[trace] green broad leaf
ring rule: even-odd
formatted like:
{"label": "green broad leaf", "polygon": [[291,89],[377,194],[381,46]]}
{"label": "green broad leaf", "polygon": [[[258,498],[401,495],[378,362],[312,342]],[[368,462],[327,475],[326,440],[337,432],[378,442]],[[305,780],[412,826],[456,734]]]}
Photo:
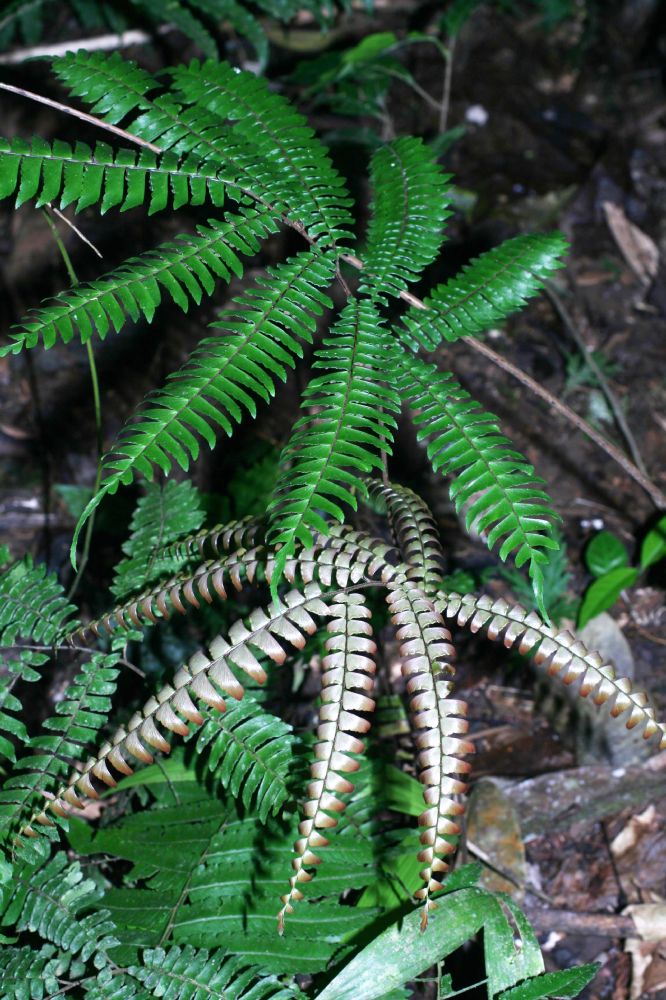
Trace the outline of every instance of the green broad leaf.
{"label": "green broad leaf", "polygon": [[538,1000],[549,997],[575,997],[590,983],[600,968],[599,963],[592,963],[577,968],[540,975],[503,992],[498,996],[496,1000]]}
{"label": "green broad leaf", "polygon": [[[497,903],[497,910],[493,910],[484,927],[484,938],[488,996],[489,1000],[502,990],[512,987],[515,983],[532,976],[538,975],[544,971],[544,965],[540,947],[534,931],[523,913],[508,895],[501,893],[493,897]],[[509,922],[499,904],[500,900],[509,911],[515,928]],[[516,942],[516,930],[518,931],[520,942]]]}
{"label": "green broad leaf", "polygon": [[[501,901],[492,894],[478,888],[464,888],[442,898],[438,909],[431,914],[428,927],[424,933],[421,929],[421,910],[412,911],[379,935],[350,961],[319,995],[318,1000],[378,1000],[394,989],[413,979],[429,967],[440,961],[483,928],[484,936],[489,998],[527,978],[539,975],[543,970],[543,961],[537,940],[526,918],[508,897],[502,896]],[[503,907],[509,909],[514,927],[507,920]],[[517,928],[520,938],[519,947],[513,944]]]}
{"label": "green broad leaf", "polygon": [[592,618],[611,607],[619,597],[623,590],[633,585],[638,577],[638,569],[631,567],[620,567],[609,572],[593,582],[586,592],[579,612],[578,627],[581,628]]}
{"label": "green broad leaf", "polygon": [[391,47],[396,44],[398,40],[395,34],[391,32],[381,32],[372,34],[363,39],[360,43],[352,48],[344,54],[343,60],[346,64],[351,65],[371,61],[378,57]]}
{"label": "green broad leaf", "polygon": [[657,523],[648,533],[645,537],[641,546],[640,557],[640,564],[642,570],[646,569],[660,560],[666,557],[666,514]]}
{"label": "green broad leaf", "polygon": [[587,546],[585,552],[585,562],[588,569],[595,577],[601,577],[613,570],[628,566],[629,558],[625,545],[610,531],[604,530],[595,535]]}
{"label": "green broad leaf", "polygon": [[479,889],[465,889],[448,897],[443,905],[431,915],[427,932],[421,932],[421,910],[415,910],[380,934],[347,964],[319,995],[318,1000],[378,1000],[394,989],[417,976],[430,966],[440,961],[474,935],[490,918],[493,908],[500,908],[491,895]]}

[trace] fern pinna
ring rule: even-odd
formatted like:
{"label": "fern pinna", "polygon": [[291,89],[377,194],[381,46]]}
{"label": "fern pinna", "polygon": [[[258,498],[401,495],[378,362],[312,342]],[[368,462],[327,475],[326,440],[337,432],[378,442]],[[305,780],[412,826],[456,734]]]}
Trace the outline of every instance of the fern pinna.
{"label": "fern pinna", "polygon": [[[376,860],[370,846],[352,870],[344,808],[364,773],[361,759],[375,701],[374,650],[366,594],[382,590],[397,637],[424,800],[417,854],[423,927],[430,917],[456,837],[468,753],[464,704],[453,697],[453,647],[447,617],[529,652],[565,681],[664,743],[666,734],[644,696],[633,694],[598,657],[533,613],[442,590],[442,553],[430,515],[410,490],[366,478],[385,471],[401,409],[410,408],[434,470],[446,475],[453,501],[501,557],[526,566],[543,612],[542,572],[557,519],[536,472],[453,377],[419,356],[445,340],[481,334],[537,293],[566,247],[560,234],[517,237],[480,257],[421,301],[408,290],[440,252],[448,209],[448,180],[423,142],[403,136],[377,150],[370,165],[371,218],[366,235],[357,241],[350,196],[327,151],[295,107],[258,77],[213,60],[171,70],[168,85],[121,57],[78,52],[53,61],[56,75],[72,95],[88,104],[98,126],[132,147],[0,140],[0,196],[41,205],[106,210],[206,206],[208,221],[33,309],[13,331],[3,354],[105,337],[141,318],[152,323],[164,298],[186,312],[244,267],[278,229],[289,227],[303,245],[252,282],[220,313],[187,361],[133,413],[103,459],[101,485],[81,517],[71,549],[74,557],[80,528],[105,498],[136,478],[192,468],[203,441],[211,447],[267,402],[307,351],[315,373],[301,396],[302,412],[282,452],[279,476],[263,518],[201,531],[202,512],[188,484],[148,485],[112,588],[119,603],[93,622],[77,623],[58,583],[26,560],[7,570],[0,583],[8,602],[0,616],[11,668],[2,688],[3,753],[11,760],[24,748],[0,795],[0,834],[8,850],[3,885],[16,870],[27,885],[49,885],[55,871],[47,849],[65,827],[85,855],[85,826],[76,818],[85,801],[134,784],[137,765],[160,766],[174,733],[189,742],[228,798],[192,794],[208,818],[195,861],[178,853],[163,879],[126,845],[121,829],[112,834],[115,853],[136,865],[148,897],[122,895],[137,888],[106,889],[100,917],[95,885],[80,890],[81,870],[66,868],[74,892],[58,911],[63,922],[49,920],[52,895],[3,897],[2,923],[41,935],[45,947],[28,959],[20,944],[0,960],[13,984],[43,982],[85,975],[85,996],[128,998],[179,993],[175,982],[201,983],[205,967],[227,996],[241,995],[254,975],[201,948],[222,946],[224,937],[199,939],[197,925],[233,917],[241,925],[228,874],[212,876],[226,902],[220,907],[199,883],[235,823],[276,823],[298,800],[296,737],[260,700],[265,678],[327,624],[319,721],[290,873],[284,870],[281,906],[260,897],[259,917],[279,911],[279,927],[300,924],[298,901],[307,894],[313,867],[344,843],[345,859],[330,879],[338,893],[351,869],[361,881]],[[183,654],[173,676],[156,686],[139,709],[108,728],[112,695],[128,644],[177,613],[197,612],[252,586],[264,600],[198,650]],[[32,735],[20,719],[19,680],[33,682],[52,652],[78,658],[75,678],[42,735]],[[397,549],[344,523],[370,491],[385,504]],[[323,943],[305,971],[319,971],[365,922],[359,908],[348,908],[339,939]],[[144,830],[181,822],[156,794]],[[251,996],[298,996],[264,976]],[[184,801],[193,790],[167,773],[169,791]],[[235,813],[234,797],[256,816]],[[153,904],[163,917],[156,935]],[[289,855],[282,829],[281,858]]]}

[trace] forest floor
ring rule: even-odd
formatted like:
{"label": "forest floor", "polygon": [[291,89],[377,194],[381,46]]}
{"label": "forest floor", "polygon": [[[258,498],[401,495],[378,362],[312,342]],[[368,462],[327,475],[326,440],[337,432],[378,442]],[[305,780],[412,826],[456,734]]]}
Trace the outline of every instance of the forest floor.
{"label": "forest floor", "polygon": [[[440,281],[480,252],[517,233],[561,228],[572,247],[550,290],[490,337],[492,348],[525,371],[626,450],[611,411],[580,348],[593,352],[631,431],[649,477],[666,492],[666,85],[666,17],[657,4],[627,4],[606,20],[602,4],[579,5],[598,11],[591,27],[582,18],[546,32],[537,16],[521,19],[482,8],[467,22],[456,43],[447,125],[466,127],[443,160],[458,190],[442,265],[427,275]],[[588,716],[553,698],[544,682],[518,671],[515,661],[469,639],[460,648],[460,692],[469,701],[476,754],[469,856],[496,856],[522,886],[501,882],[520,899],[540,933],[552,969],[601,958],[605,966],[586,996],[614,999],[666,996],[666,943],[627,941],[625,907],[666,899],[666,755],[646,759],[634,742],[593,727]],[[75,486],[91,486],[95,471],[95,432],[84,349],[71,345],[0,363],[0,540],[66,573]],[[505,373],[461,343],[442,348],[437,363],[456,372],[470,393],[501,418],[503,429],[539,471],[561,516],[570,578],[565,586],[571,607],[589,583],[582,555],[587,541],[603,526],[620,537],[633,557],[656,512],[651,500],[604,452]],[[197,314],[198,327],[168,306],[159,325],[105,340],[98,352],[107,444],[149,387],[160,383],[194,345],[220,299]],[[662,561],[614,606],[601,641],[612,643],[619,665],[666,711],[666,572]],[[65,284],[64,272],[43,217],[28,206],[15,213],[5,202],[0,208],[0,322],[3,329]],[[523,598],[484,547],[465,536],[441,486],[430,477],[409,423],[404,424],[392,474],[423,492],[436,513],[453,568],[482,575],[487,592]],[[283,443],[293,417],[294,384],[288,386],[257,442],[254,427],[197,470],[197,484],[213,491],[247,452]],[[88,211],[77,221],[104,255],[104,270],[148,244],[141,216],[98,218]],[[380,4],[373,20],[361,16],[345,44],[373,31],[426,27],[434,4]],[[8,100],[2,116],[4,133],[72,137],[72,125],[28,104]],[[102,522],[83,599],[106,588],[120,533],[107,525],[127,517],[127,498]],[[392,126],[398,133],[433,135],[437,114],[398,82]],[[427,46],[414,46],[404,59],[423,89],[440,97],[443,67]],[[26,65],[12,71],[11,82],[44,91],[44,68]],[[67,234],[82,279],[99,273],[100,263]],[[149,242],[166,239],[184,225],[182,215],[154,223]],[[483,831],[491,824],[502,831],[503,844],[488,843]],[[174,51],[151,54],[156,63],[183,57]],[[271,245],[250,275],[271,261]],[[292,54],[278,55],[288,67]]]}

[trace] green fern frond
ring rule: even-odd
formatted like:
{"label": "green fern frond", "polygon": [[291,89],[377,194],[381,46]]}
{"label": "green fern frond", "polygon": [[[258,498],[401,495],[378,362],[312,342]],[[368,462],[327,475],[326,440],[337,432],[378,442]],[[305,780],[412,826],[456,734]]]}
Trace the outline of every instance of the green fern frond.
{"label": "green fern frond", "polygon": [[335,827],[338,822],[337,815],[345,809],[345,801],[339,797],[354,790],[354,785],[344,776],[357,770],[360,764],[350,754],[361,754],[365,748],[356,734],[368,732],[371,724],[358,713],[374,712],[375,703],[368,695],[374,688],[375,663],[372,657],[376,649],[369,620],[371,616],[362,594],[341,594],[330,608],[331,619],[326,627],[330,635],[325,644],[327,653],[322,662],[322,687],[320,716],[307,800],[299,829],[300,837],[294,845],[296,856],[292,861],[293,875],[290,880],[290,890],[280,898],[283,905],[278,915],[278,930],[283,934],[286,915],[293,913],[293,903],[303,898],[300,885],[313,879],[307,868],[320,864],[321,859],[316,851],[328,845],[328,839],[320,832]]}
{"label": "green fern frond", "polygon": [[227,194],[234,200],[246,203],[248,199],[270,207],[278,214],[287,210],[281,198],[286,194],[291,205],[299,205],[302,197],[296,180],[287,178],[273,158],[257,157],[253,140],[240,136],[224,120],[203,106],[194,105],[184,108],[166,91],[152,100],[145,95],[156,85],[154,79],[127,61],[99,54],[79,51],[53,61],[54,70],[70,91],[93,105],[92,111],[114,125],[136,110],[141,113],[126,124],[127,130],[142,140],[158,145],[163,152],[171,151],[179,157],[188,155],[205,162],[214,173],[223,171],[227,181]]}
{"label": "green fern frond", "polygon": [[556,232],[548,235],[529,235],[516,237],[483,254],[464,267],[459,275],[436,287],[424,301],[427,309],[410,308],[402,320],[403,326],[398,329],[398,335],[415,349],[433,350],[442,340],[454,341],[462,337],[479,335],[524,306],[527,301],[541,290],[546,279],[562,265],[561,257],[569,247],[563,235]]}
{"label": "green fern frond", "polygon": [[72,624],[72,616],[76,609],[64,596],[64,591],[54,574],[48,573],[44,565],[34,566],[30,557],[26,557],[23,561],[16,563],[0,575],[0,647],[13,645],[17,639],[48,645],[54,643]]}
{"label": "green fern frond", "polygon": [[485,533],[485,541],[490,549],[500,543],[499,556],[504,562],[511,553],[518,568],[526,563],[540,610],[546,619],[547,613],[543,605],[543,565],[548,559],[547,550],[556,550],[559,546],[552,532],[559,517],[550,507],[548,495],[540,488],[542,481],[523,457],[511,448],[511,443],[501,434],[495,417],[481,410],[479,405],[459,384],[450,373],[442,373],[416,356],[401,357],[402,371],[400,378],[401,393],[414,409],[419,440],[428,440],[427,451],[434,470],[454,477],[450,490],[456,509],[464,513],[467,530]]}
{"label": "green fern frond", "polygon": [[314,408],[314,415],[303,416],[296,424],[281,457],[282,471],[269,506],[272,524],[268,541],[283,546],[278,560],[283,562],[293,553],[296,540],[308,545],[312,544],[312,529],[327,533],[327,525],[323,515],[329,515],[340,522],[344,520],[343,503],[357,509],[356,492],[365,495],[366,487],[359,473],[382,469],[381,452],[390,453],[396,414],[399,410],[399,399],[389,380],[392,376],[386,368],[386,335],[375,307],[368,301],[352,300],[345,308],[317,355],[314,367],[325,372],[312,380],[303,395],[302,408]]}
{"label": "green fern frond", "polygon": [[457,836],[461,830],[451,817],[459,816],[465,809],[455,797],[467,789],[457,776],[469,772],[469,764],[460,758],[474,752],[474,745],[460,738],[467,732],[466,703],[449,698],[453,685],[451,659],[455,655],[449,631],[424,594],[404,578],[388,590],[387,600],[392,622],[396,628],[407,692],[410,696],[410,710],[418,756],[419,779],[424,786],[426,809],[419,818],[419,826],[423,828],[420,839],[422,847],[417,859],[425,865],[420,873],[425,885],[414,895],[423,901],[422,929],[427,925],[429,912],[436,906],[430,897],[442,887],[437,876],[448,869],[443,858],[456,848],[448,838]]}
{"label": "green fern frond", "polygon": [[257,398],[267,401],[274,392],[277,379],[285,381],[287,371],[302,354],[301,340],[311,343],[316,327],[316,318],[331,302],[322,291],[332,280],[335,265],[331,259],[305,252],[276,267],[240,296],[216,325],[223,331],[215,337],[204,340],[184,366],[170,377],[165,387],[148,398],[142,409],[124,430],[103,463],[105,474],[100,490],[88,505],[77,526],[72,545],[73,553],[81,527],[105,495],[115,493],[122,483],[128,484],[137,472],[152,479],[155,464],[168,474],[174,459],[184,470],[199,454],[199,435],[212,448],[216,443],[215,427],[220,426],[229,436],[233,431],[233,423],[239,423],[244,410],[255,416]]}
{"label": "green fern frond", "polygon": [[[95,740],[101,727],[105,724],[111,709],[111,697],[115,691],[118,655],[95,652],[81,667],[81,671],[67,688],[66,697],[56,704],[56,714],[44,722],[44,728],[54,735],[37,735],[30,740],[29,748],[36,752],[19,760],[13,775],[7,779],[0,794],[0,840],[5,839],[12,825],[20,820],[37,793],[44,793],[71,772],[73,764],[81,758],[87,746]],[[53,820],[46,816],[41,801],[33,816],[21,829],[26,836],[37,835],[32,826],[33,822],[45,829],[53,824]],[[67,814],[57,798],[48,802],[48,808],[59,816]]]}
{"label": "green fern frond", "polygon": [[442,223],[451,213],[446,209],[449,202],[446,187],[449,176],[444,174],[435,161],[432,152],[419,138],[403,137],[376,151],[372,158],[370,170],[373,193],[371,208],[372,214],[367,236],[367,245],[363,253],[364,265],[360,290],[373,293],[385,302],[386,294],[397,295],[420,276],[422,270],[436,258],[443,240]]}
{"label": "green fern frond", "polygon": [[[176,0],[131,0],[156,26],[172,23],[208,57],[214,59],[218,58],[219,53],[217,44],[213,36],[201,19],[187,6]],[[192,5],[195,11],[200,5],[198,0]]]}
{"label": "green fern frond", "polygon": [[290,727],[255,703],[245,699],[222,714],[207,713],[208,717],[197,737],[196,746],[197,754],[202,754],[206,769],[248,809],[252,808],[263,824],[269,815],[278,811],[290,797],[291,792],[289,779],[293,764],[295,740]]}
{"label": "green fern frond", "polygon": [[275,221],[270,213],[245,210],[241,214],[223,222],[210,221],[208,226],[197,226],[198,235],[186,234],[129,260],[102,278],[75,286],[55,296],[52,304],[31,311],[19,326],[11,332],[12,342],[0,350],[0,357],[34,347],[41,341],[47,350],[59,339],[67,343],[77,335],[84,344],[95,334],[103,340],[112,329],[118,333],[129,319],[137,323],[141,316],[151,323],[164,293],[186,313],[191,301],[200,304],[204,295],[213,294],[216,278],[228,279],[232,273],[241,276],[243,268],[239,255],[252,256],[259,250],[261,240],[275,230]]}
{"label": "green fern frond", "polygon": [[150,215],[170,207],[175,211],[185,205],[202,206],[208,199],[213,206],[221,208],[225,201],[225,179],[199,163],[195,157],[180,159],[170,151],[159,157],[149,150],[115,150],[103,143],[97,143],[93,149],[79,141],[74,146],[57,139],[51,145],[41,138],[33,138],[30,143],[21,138],[7,139],[0,137],[0,200],[16,194],[16,208],[34,199],[37,208],[57,202],[62,210],[73,203],[77,212],[97,204],[102,215],[114,207],[123,212],[144,204]]}
{"label": "green fern frond", "polygon": [[381,498],[385,503],[394,539],[408,568],[406,578],[412,581],[430,597],[440,591],[445,565],[445,557],[433,517],[425,502],[411,490],[403,486],[373,481],[369,488],[372,496]]}
{"label": "green fern frond", "polygon": [[28,45],[33,45],[41,39],[43,32],[43,21],[44,9],[51,4],[54,0],[10,0],[4,7],[0,20],[0,45],[4,51],[19,33]]}
{"label": "green fern frond", "polygon": [[53,945],[45,944],[38,950],[30,946],[16,947],[5,945],[0,951],[0,1000],[42,1000],[46,997],[56,996],[60,988],[60,980],[68,974],[71,956],[59,954]]}
{"label": "green fern frond", "polygon": [[173,555],[165,556],[165,549],[185,536],[190,536],[201,527],[204,517],[200,504],[199,494],[190,482],[177,483],[170,479],[162,485],[151,483],[147,484],[146,495],[139,500],[130,525],[130,538],[123,545],[124,558],[117,565],[111,591],[118,600],[147,586],[167,574],[173,574],[182,568],[184,560]]}
{"label": "green fern frond", "polygon": [[[12,761],[16,761],[16,745],[29,744],[27,729],[19,716],[22,710],[21,702],[14,692],[19,683],[36,682],[41,679],[40,669],[48,662],[48,647],[58,641],[70,627],[79,627],[73,616],[75,609],[66,599],[63,588],[54,575],[48,573],[44,565],[34,566],[29,556],[0,573],[0,649],[3,655],[3,669],[0,678],[0,756]],[[22,648],[23,643],[43,644],[46,651]]]}
{"label": "green fern frond", "polygon": [[529,612],[519,605],[511,605],[502,599],[493,600],[487,596],[451,594],[438,599],[437,605],[443,613],[476,632],[482,629],[491,640],[499,640],[508,648],[516,646],[521,654],[530,654],[535,663],[564,684],[573,684],[581,697],[590,698],[597,706],[603,706],[614,717],[626,717],[625,728],[641,730],[644,739],[658,736],[660,749],[666,748],[666,725],[655,720],[655,712],[644,692],[632,690],[632,685],[626,677],[617,678],[614,668],[597,653],[589,651],[584,644],[567,630],[559,631],[542,621],[535,612]]}
{"label": "green fern frond", "polygon": [[89,53],[82,49],[52,60],[51,65],[54,72],[71,94],[81,98],[91,105],[92,114],[115,125],[136,109],[148,110],[153,102],[145,95],[161,87],[157,80],[134,62],[126,59],[117,51],[108,54],[97,52]]}
{"label": "green fern frond", "polygon": [[245,963],[225,954],[225,950],[212,953],[187,946],[183,948],[173,946],[167,950],[157,949],[144,951],[142,966],[130,965],[128,972],[151,991],[151,996],[167,996],[172,1000],[274,1000],[296,1000],[303,995],[298,989],[282,985],[277,977],[263,975],[258,979],[259,970],[248,967]]}
{"label": "green fern frond", "polygon": [[70,862],[64,852],[59,852],[46,864],[38,867],[28,864],[18,865],[14,871],[11,886],[5,886],[0,917],[1,923],[13,925],[20,931],[26,930],[39,935],[42,939],[55,945],[67,954],[80,957],[84,962],[92,957],[98,969],[107,961],[106,952],[118,943],[114,926],[105,910],[89,912],[101,896],[101,892],[92,880],[84,879],[79,862]]}
{"label": "green fern frond", "polygon": [[[211,111],[222,121],[231,121],[235,139],[241,138],[250,145],[257,159],[268,161],[276,175],[273,183],[265,189],[264,197],[285,205],[314,238],[322,238],[324,244],[350,238],[353,221],[348,209],[351,201],[341,176],[332,166],[328,153],[306,121],[284,97],[269,90],[268,81],[248,72],[242,72],[226,63],[208,61],[202,64],[194,60],[188,67],[180,66],[173,71],[173,90],[180,103],[187,106],[197,105]],[[294,197],[293,190],[294,181],[297,189]]]}

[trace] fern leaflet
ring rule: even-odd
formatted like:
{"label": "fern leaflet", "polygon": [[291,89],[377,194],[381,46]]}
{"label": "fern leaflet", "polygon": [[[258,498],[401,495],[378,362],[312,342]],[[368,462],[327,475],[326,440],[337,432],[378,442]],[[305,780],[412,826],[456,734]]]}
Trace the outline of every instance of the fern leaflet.
{"label": "fern leaflet", "polygon": [[0,356],[34,347],[41,340],[47,350],[59,339],[68,344],[76,334],[84,344],[96,333],[103,340],[111,329],[118,333],[129,319],[136,323],[143,316],[150,323],[162,299],[162,290],[186,313],[192,300],[199,304],[205,294],[213,294],[216,276],[226,280],[232,274],[241,275],[243,268],[238,254],[253,255],[259,249],[260,241],[276,228],[273,218],[269,212],[259,213],[249,210],[230,220],[198,227],[198,235],[183,235],[137,257],[131,258],[106,276],[59,293],[52,304],[32,311],[22,323],[22,327],[11,333],[12,342],[0,350]]}
{"label": "fern leaflet", "polygon": [[327,533],[327,525],[320,511],[340,521],[345,520],[341,504],[358,505],[353,491],[365,496],[366,486],[358,473],[381,469],[381,452],[390,453],[392,437],[399,401],[395,390],[389,385],[386,367],[386,335],[374,306],[367,301],[352,300],[345,308],[324,345],[318,352],[315,367],[326,372],[311,381],[303,395],[302,408],[316,408],[314,416],[304,416],[296,424],[281,457],[282,471],[269,506],[272,522],[269,541],[283,545],[277,565],[282,565],[293,551],[296,540],[308,545],[312,543],[312,529]]}
{"label": "fern leaflet", "polygon": [[148,484],[146,495],[139,500],[130,525],[131,536],[123,546],[124,557],[115,568],[115,578],[111,591],[118,600],[168,574],[172,574],[181,568],[185,560],[173,554],[166,554],[165,549],[185,536],[190,536],[200,528],[204,517],[197,492],[190,482],[177,483],[170,479],[162,486],[152,483]]}
{"label": "fern leaflet", "polygon": [[524,306],[526,301],[539,292],[552,272],[562,266],[560,258],[567,248],[567,244],[560,232],[547,235],[518,236],[483,254],[462,269],[461,274],[436,287],[430,296],[425,299],[426,310],[412,307],[403,318],[399,336],[413,347],[432,350],[443,340],[454,341],[462,337],[479,335]]}
{"label": "fern leaflet", "polygon": [[401,360],[400,390],[414,409],[419,440],[428,440],[427,451],[434,470],[454,476],[450,491],[457,511],[463,511],[467,528],[486,533],[486,543],[490,549],[500,542],[499,556],[503,561],[513,552],[517,567],[527,563],[536,599],[543,616],[548,618],[543,603],[543,565],[548,559],[547,551],[559,548],[552,531],[559,516],[550,508],[548,496],[540,487],[542,481],[522,456],[510,448],[510,442],[501,434],[495,417],[482,411],[479,406],[449,373],[442,373],[416,356],[405,356]]}
{"label": "fern leaflet", "polygon": [[368,232],[360,290],[376,294],[384,302],[386,293],[397,295],[419,277],[424,267],[436,258],[442,243],[442,223],[451,214],[446,209],[448,202],[445,186],[448,179],[434,161],[432,153],[419,139],[403,137],[376,151],[371,162],[371,181],[373,186],[372,215]]}
{"label": "fern leaflet", "polygon": [[146,204],[149,216],[170,206],[175,210],[186,205],[203,205],[208,199],[217,209],[224,205],[226,180],[200,164],[195,156],[180,159],[171,152],[158,157],[150,151],[115,150],[103,143],[97,143],[92,151],[85,143],[77,142],[74,147],[60,140],[55,140],[51,146],[41,138],[33,138],[30,143],[20,138],[8,139],[0,138],[0,200],[16,194],[16,208],[34,199],[37,208],[57,201],[62,210],[73,203],[77,213],[97,203],[102,215],[114,207],[124,211]]}

